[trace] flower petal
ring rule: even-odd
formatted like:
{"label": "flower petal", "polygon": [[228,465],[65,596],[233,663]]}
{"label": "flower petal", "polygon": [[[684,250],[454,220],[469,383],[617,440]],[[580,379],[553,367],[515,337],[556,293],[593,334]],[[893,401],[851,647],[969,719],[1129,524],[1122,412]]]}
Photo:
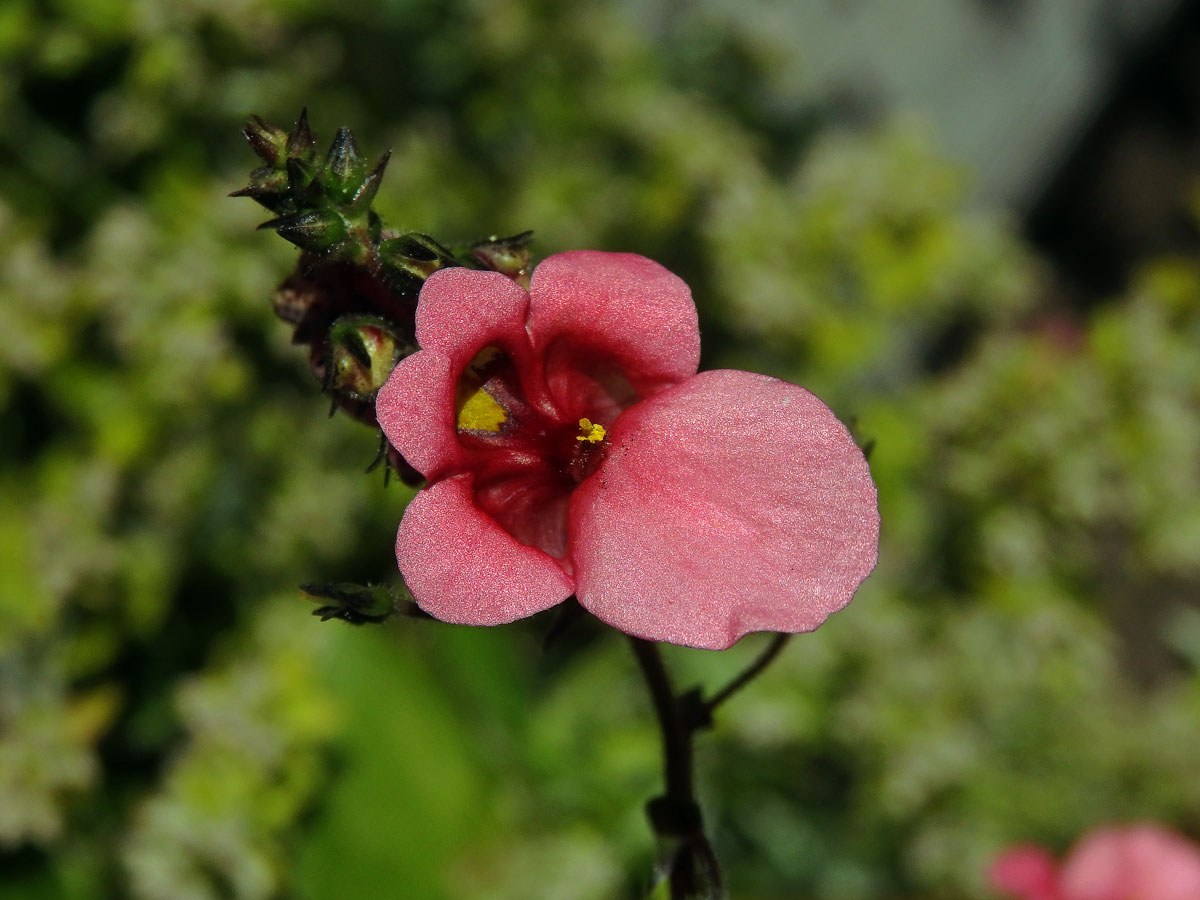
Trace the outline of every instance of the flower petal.
{"label": "flower petal", "polygon": [[879,522],[876,493],[865,459],[843,425],[823,403],[805,389],[765,376],[727,370],[702,373],[629,409],[615,422],[606,461],[575,491],[568,514],[569,544],[580,602],[596,616],[631,635],[703,648],[722,649],[751,631],[809,632],[846,604],[876,563]]}
{"label": "flower petal", "polygon": [[646,397],[695,373],[699,362],[700,342],[696,310],[688,286],[679,278],[652,260],[633,254],[578,251],[551,256],[537,266],[531,280],[528,330],[535,348],[545,356],[546,378],[560,408],[570,407],[576,386],[558,383],[570,380],[576,358],[594,364],[596,357],[616,363],[637,393]]}
{"label": "flower petal", "polygon": [[416,338],[422,349],[438,351],[450,358],[456,375],[484,346],[498,345],[510,352],[528,346],[525,324],[530,297],[520,285],[500,273],[454,267],[435,271],[422,287],[416,312]]}
{"label": "flower petal", "polygon": [[399,568],[417,603],[428,613],[446,622],[475,625],[496,625],[510,622],[550,608],[568,597],[573,591],[572,579],[543,551],[519,543],[475,504],[473,475],[465,474],[443,479],[420,491],[407,507],[398,531],[396,549]]}
{"label": "flower petal", "polygon": [[460,467],[466,452],[459,442],[454,420],[456,375],[451,371],[451,359],[435,351],[419,351],[398,363],[376,397],[376,417],[388,440],[411,466],[427,478],[436,478],[440,473]]}
{"label": "flower petal", "polygon": [[422,288],[416,312],[416,337],[422,349],[398,363],[376,398],[376,416],[387,438],[410,465],[431,480],[443,473],[464,467],[467,455],[458,438],[454,420],[457,383],[465,367],[484,346],[500,346],[510,356],[527,362],[531,354],[525,323],[529,299],[524,289],[502,274],[450,267],[433,273]]}

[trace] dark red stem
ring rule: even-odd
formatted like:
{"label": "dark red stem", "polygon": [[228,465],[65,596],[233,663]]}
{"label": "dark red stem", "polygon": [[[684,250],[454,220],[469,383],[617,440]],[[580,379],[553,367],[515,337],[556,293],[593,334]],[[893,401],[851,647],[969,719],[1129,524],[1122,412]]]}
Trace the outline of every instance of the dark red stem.
{"label": "dark red stem", "polygon": [[675,844],[667,865],[671,900],[691,900],[695,898],[719,898],[723,896],[722,877],[718,861],[705,831],[701,812],[695,797],[693,740],[696,732],[711,725],[714,711],[761,673],[780,654],[791,636],[787,634],[775,634],[764,650],[740,673],[708,699],[704,699],[697,688],[680,695],[675,693],[657,644],[631,636],[632,647],[649,689],[662,736],[665,793],[648,804],[647,812],[656,835]]}

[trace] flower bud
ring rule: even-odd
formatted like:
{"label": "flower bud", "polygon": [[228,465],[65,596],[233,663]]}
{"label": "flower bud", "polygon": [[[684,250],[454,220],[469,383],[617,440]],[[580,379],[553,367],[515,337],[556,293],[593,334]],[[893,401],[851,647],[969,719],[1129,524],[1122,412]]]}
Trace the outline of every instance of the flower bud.
{"label": "flower bud", "polygon": [[302,207],[297,201],[296,175],[293,170],[297,166],[307,166],[311,172],[311,165],[315,160],[315,139],[308,125],[306,111],[302,111],[295,127],[291,133],[254,115],[248,122],[242,132],[254,151],[265,164],[252,172],[248,186],[232,193],[234,197],[249,197],[280,216],[297,213]]}
{"label": "flower bud", "polygon": [[343,316],[334,322],[329,330],[326,352],[324,389],[351,400],[372,400],[387,379],[395,365],[407,352],[408,348],[382,318],[371,316]]}
{"label": "flower bud", "polygon": [[488,269],[499,272],[515,280],[525,288],[529,288],[532,231],[527,231],[520,234],[504,238],[490,237],[471,246],[470,251],[473,256]]}
{"label": "flower bud", "polygon": [[455,259],[452,252],[428,235],[417,233],[408,233],[382,242],[379,247],[380,260],[385,267],[399,271],[423,281],[436,271],[446,266],[461,265]]}

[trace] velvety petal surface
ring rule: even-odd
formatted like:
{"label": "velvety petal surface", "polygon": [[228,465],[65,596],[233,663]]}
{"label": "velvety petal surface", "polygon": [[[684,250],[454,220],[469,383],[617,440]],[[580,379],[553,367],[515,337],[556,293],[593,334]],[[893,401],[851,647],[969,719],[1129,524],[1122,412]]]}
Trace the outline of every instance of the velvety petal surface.
{"label": "velvety petal surface", "polygon": [[443,473],[465,467],[466,456],[455,429],[455,399],[457,382],[467,364],[485,347],[497,346],[527,367],[531,350],[525,326],[529,298],[524,289],[500,273],[451,268],[436,271],[422,287],[416,313],[416,337],[422,349],[398,363],[376,398],[376,415],[386,437],[408,462],[427,478],[434,479]]}
{"label": "velvety petal surface", "polygon": [[408,587],[421,608],[440,620],[457,624],[492,625],[508,623],[556,605],[573,593],[573,581],[551,557],[539,549],[521,544],[475,504],[473,475],[465,474],[442,479],[419,492],[406,509],[398,531],[396,549],[398,565]]}
{"label": "velvety petal surface", "polygon": [[418,351],[398,363],[376,397],[376,416],[386,437],[410,465],[427,478],[436,478],[440,473],[460,467],[465,456],[455,429],[455,376],[448,357],[435,351]]}
{"label": "velvety petal surface", "polygon": [[537,266],[531,279],[528,330],[536,350],[543,355],[547,381],[559,406],[568,407],[577,388],[571,381],[574,371],[610,361],[617,364],[638,394],[650,395],[695,373],[699,362],[700,342],[696,310],[687,284],[657,263],[634,254],[575,251],[549,257]]}
{"label": "velvety petal surface", "polygon": [[726,648],[746,633],[761,630],[796,632],[812,630],[847,603],[876,563],[879,525],[876,494],[866,461],[844,426],[823,403],[806,390],[770,377],[720,369],[703,373],[627,409],[613,426],[607,458],[574,494],[568,513],[569,554],[574,562],[578,600],[596,616],[623,631],[646,638],[711,649]]}
{"label": "velvety petal surface", "polygon": [[450,358],[455,367],[461,370],[479,350],[488,345],[504,346],[509,351],[527,346],[526,320],[530,297],[520,285],[500,273],[453,267],[434,272],[422,287],[416,312],[416,339],[422,350],[435,350]]}

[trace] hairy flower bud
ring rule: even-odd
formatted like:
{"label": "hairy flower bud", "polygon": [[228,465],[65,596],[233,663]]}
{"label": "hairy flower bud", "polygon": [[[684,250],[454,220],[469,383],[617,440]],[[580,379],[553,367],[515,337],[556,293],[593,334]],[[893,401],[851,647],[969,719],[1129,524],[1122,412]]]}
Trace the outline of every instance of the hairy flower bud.
{"label": "hairy flower bud", "polygon": [[529,288],[531,253],[530,248],[533,232],[528,231],[504,239],[493,236],[472,245],[469,252],[488,269],[499,272],[515,280],[525,288]]}
{"label": "hairy flower bud", "polygon": [[[290,132],[253,116],[242,132],[264,165],[252,171],[249,185],[231,195],[252,198],[276,215],[259,228],[271,229],[303,251],[295,271],[278,289],[272,301],[277,316],[294,326],[292,342],[308,346],[310,366],[326,392],[333,394],[333,407],[370,426],[378,427],[374,398],[396,363],[415,348],[415,311],[418,293],[426,279],[443,268],[460,267],[495,270],[524,286],[528,286],[531,231],[507,238],[493,238],[453,250],[423,232],[398,233],[385,228],[373,205],[390,158],[390,150],[370,170],[350,128],[340,128],[325,155],[321,156],[304,110]],[[408,483],[421,478],[393,449],[379,456]]]}
{"label": "hairy flower bud", "polygon": [[396,363],[411,350],[381,318],[370,316],[345,316],[335,321],[329,331],[326,352],[325,390],[357,400],[372,400],[387,379]]}

